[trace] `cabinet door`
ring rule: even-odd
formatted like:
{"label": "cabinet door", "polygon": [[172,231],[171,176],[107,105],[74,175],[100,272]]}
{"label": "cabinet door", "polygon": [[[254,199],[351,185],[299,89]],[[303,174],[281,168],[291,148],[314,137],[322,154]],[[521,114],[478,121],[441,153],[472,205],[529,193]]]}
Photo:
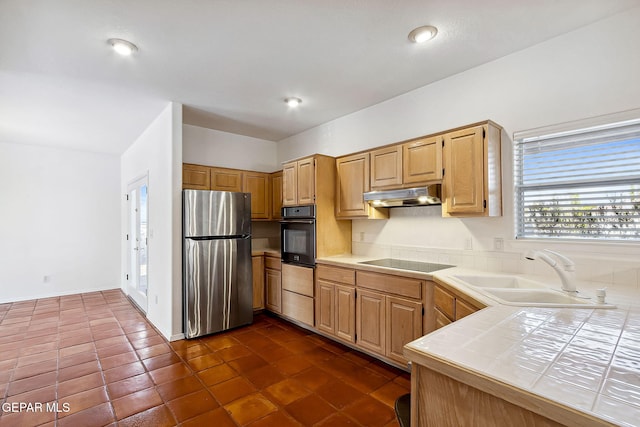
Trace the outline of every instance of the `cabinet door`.
{"label": "cabinet door", "polygon": [[316,282],[316,295],[315,299],[316,307],[316,316],[315,320],[317,329],[335,336],[335,288],[334,284],[318,279]]}
{"label": "cabinet door", "polygon": [[243,191],[251,194],[251,219],[269,219],[270,209],[269,176],[268,174],[256,172],[247,172],[244,173]]}
{"label": "cabinet door", "polygon": [[242,192],[242,171],[238,170],[221,168],[211,168],[211,190],[220,191]]}
{"label": "cabinet door", "polygon": [[183,164],[183,189],[206,190],[210,190],[210,168],[206,166],[187,164]]}
{"label": "cabinet door", "polygon": [[263,256],[252,256],[253,282],[253,310],[264,309],[264,260]]}
{"label": "cabinet door", "polygon": [[335,335],[344,340],[354,343],[356,334],[355,325],[356,318],[355,295],[355,287],[335,285]]}
{"label": "cabinet door", "polygon": [[460,299],[461,298],[456,298],[455,320],[458,320],[471,314],[479,310],[479,309],[473,306],[465,301]]}
{"label": "cabinet door", "polygon": [[403,144],[403,184],[420,183],[442,179],[442,149],[443,137],[439,136],[436,137],[421,139]]}
{"label": "cabinet door", "polygon": [[313,158],[307,158],[309,159],[304,159],[297,162],[297,204],[301,205],[314,204],[315,202],[315,163]]}
{"label": "cabinet door", "polygon": [[282,196],[283,182],[283,175],[281,171],[271,174],[271,186],[271,219],[281,219]]}
{"label": "cabinet door", "polygon": [[297,162],[291,162],[283,166],[283,174],[282,178],[283,182],[282,199],[283,206],[293,206],[297,205]]}
{"label": "cabinet door", "polygon": [[453,322],[445,315],[437,309],[434,309],[435,313],[435,326],[436,330],[449,324]]}
{"label": "cabinet door", "polygon": [[387,316],[386,331],[386,356],[403,364],[407,363],[407,359],[403,356],[403,349],[404,345],[418,338],[422,335],[422,303],[395,297],[386,296],[386,312]]}
{"label": "cabinet door", "polygon": [[403,165],[402,150],[402,146],[399,145],[370,151],[370,186],[372,190],[389,187],[396,187],[401,186],[403,175],[402,171]]}
{"label": "cabinet door", "polygon": [[385,296],[377,293],[366,291],[358,290],[356,302],[357,310],[356,316],[357,332],[357,343],[362,347],[385,356],[385,336],[386,330],[385,326],[386,322],[385,308]]}
{"label": "cabinet door", "polygon": [[266,293],[266,308],[271,311],[277,313],[282,313],[282,307],[281,303],[282,299],[281,278],[281,273],[279,270],[269,269],[265,269]]}
{"label": "cabinet door", "polygon": [[369,153],[363,153],[337,159],[337,163],[338,182],[336,191],[337,217],[366,217],[368,214],[369,205],[363,201],[363,193],[368,192],[370,188],[369,175]]}
{"label": "cabinet door", "polygon": [[477,213],[482,214],[484,210],[484,149],[483,126],[478,126],[471,128],[445,134],[445,145],[443,154],[445,166],[445,172],[443,184],[443,195],[444,199],[442,208],[445,214],[462,214]]}

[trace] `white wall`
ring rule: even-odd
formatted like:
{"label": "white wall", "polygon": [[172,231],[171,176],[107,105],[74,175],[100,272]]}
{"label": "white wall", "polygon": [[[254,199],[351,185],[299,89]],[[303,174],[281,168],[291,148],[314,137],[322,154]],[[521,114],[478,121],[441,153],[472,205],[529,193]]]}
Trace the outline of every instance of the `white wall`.
{"label": "white wall", "polygon": [[[170,103],[121,157],[120,192],[125,195],[129,183],[146,174],[149,180],[148,197],[149,208],[148,277],[148,298],[147,317],[167,339],[175,339],[182,333],[181,246],[181,189],[182,139],[182,108],[180,104]],[[123,279],[127,269],[127,242],[122,238],[121,245],[121,262]],[[125,200],[121,204],[122,236],[126,235],[127,223],[127,206]],[[126,292],[126,282],[122,281],[122,287]]]}
{"label": "white wall", "polygon": [[120,284],[119,249],[120,220],[118,212],[120,190],[118,185],[120,170],[118,156],[80,151],[7,143],[0,143],[0,303],[116,288]]}
{"label": "white wall", "polygon": [[273,172],[282,168],[277,161],[277,144],[274,142],[191,125],[183,125],[183,162],[188,163],[203,164],[208,165],[264,172]]}
{"label": "white wall", "polygon": [[[416,208],[393,211],[390,221],[353,221],[354,252],[380,248],[398,254],[394,247],[424,249],[445,248],[433,254],[449,252],[458,261],[470,257],[479,259],[475,265],[507,270],[521,267],[519,254],[532,244],[513,241],[513,223],[512,132],[640,107],[640,59],[637,42],[640,38],[640,8],[637,8],[432,84],[286,139],[280,142],[278,156],[280,161],[317,152],[337,156],[489,119],[504,126],[502,148],[504,217],[463,219],[441,218],[437,208]],[[622,281],[638,286],[638,263],[639,245],[579,245],[559,243],[552,245],[558,249],[584,257],[584,265],[601,275],[603,281]],[[486,260],[486,251],[493,251],[493,237],[504,237],[506,252],[499,255],[494,265]],[[473,251],[465,251],[465,243],[471,239]],[[626,262],[617,269],[613,266],[622,259]],[[592,262],[607,257],[607,262]]]}

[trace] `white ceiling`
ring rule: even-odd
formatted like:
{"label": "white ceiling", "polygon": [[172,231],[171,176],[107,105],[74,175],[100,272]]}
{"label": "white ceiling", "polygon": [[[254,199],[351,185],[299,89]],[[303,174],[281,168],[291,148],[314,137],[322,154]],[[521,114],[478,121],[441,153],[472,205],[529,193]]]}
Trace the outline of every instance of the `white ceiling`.
{"label": "white ceiling", "polygon": [[[639,5],[639,0],[277,0],[0,0],[0,142],[27,143],[114,153],[122,153],[171,100],[185,105],[183,122],[249,136],[276,141],[318,125]],[[420,46],[409,43],[406,34],[415,27],[429,24],[439,28],[438,36],[428,45]],[[112,37],[128,39],[139,46],[139,52],[133,57],[120,57],[110,50],[105,40]],[[304,99],[299,109],[291,111],[282,100],[289,95]]]}

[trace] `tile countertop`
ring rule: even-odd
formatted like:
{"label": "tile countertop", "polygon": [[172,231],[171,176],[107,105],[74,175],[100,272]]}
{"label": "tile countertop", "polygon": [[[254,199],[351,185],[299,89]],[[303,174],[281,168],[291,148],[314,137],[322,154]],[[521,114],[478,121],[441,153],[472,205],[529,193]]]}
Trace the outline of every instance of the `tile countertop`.
{"label": "tile countertop", "polygon": [[[412,342],[405,347],[408,359],[431,368],[443,362],[459,371],[461,380],[470,371],[503,384],[513,394],[515,387],[524,394],[532,394],[552,401],[570,410],[575,409],[605,422],[626,426],[640,426],[640,310],[637,293],[616,291],[608,291],[607,301],[619,305],[616,309],[553,308],[504,306],[486,299],[489,307]],[[466,293],[470,291],[450,276],[457,274],[484,274],[476,271],[455,268],[435,273],[434,279],[458,288]],[[583,282],[577,287],[588,293],[599,286]]]}
{"label": "tile countertop", "polygon": [[[453,276],[458,274],[491,275],[501,274],[458,268],[451,268],[431,273],[421,273],[357,264],[372,259],[347,255],[320,259],[318,263],[382,272],[433,280],[454,287],[480,301],[485,303],[488,307],[410,343],[405,346],[405,355],[414,362],[437,370],[446,369],[448,375],[462,382],[477,374],[473,386],[479,388],[488,380],[492,389],[503,387],[504,395],[517,401],[539,398],[535,405],[551,402],[553,413],[559,419],[571,419],[567,414],[578,412],[602,421],[602,425],[640,426],[640,298],[637,291],[623,291],[608,289],[607,301],[618,306],[614,309],[519,307],[501,305],[457,281]],[[591,295],[601,284],[578,282],[578,289]],[[540,281],[540,277],[517,275]]]}
{"label": "tile countertop", "polygon": [[316,264],[322,264],[343,267],[357,268],[359,270],[363,270],[381,273],[392,274],[398,274],[407,277],[425,280],[433,280],[434,273],[429,273],[395,268],[364,264],[360,263],[380,258],[377,258],[352,255],[339,255],[334,256],[321,258],[316,259]]}

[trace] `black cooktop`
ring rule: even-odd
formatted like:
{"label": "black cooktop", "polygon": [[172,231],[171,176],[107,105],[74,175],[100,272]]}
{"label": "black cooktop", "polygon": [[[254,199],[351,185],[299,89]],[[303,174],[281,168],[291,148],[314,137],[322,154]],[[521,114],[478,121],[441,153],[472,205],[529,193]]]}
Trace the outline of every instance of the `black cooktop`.
{"label": "black cooktop", "polygon": [[362,262],[359,263],[364,264],[385,267],[429,273],[455,266],[449,265],[439,264],[424,262],[413,261],[385,258],[387,259],[381,259]]}

